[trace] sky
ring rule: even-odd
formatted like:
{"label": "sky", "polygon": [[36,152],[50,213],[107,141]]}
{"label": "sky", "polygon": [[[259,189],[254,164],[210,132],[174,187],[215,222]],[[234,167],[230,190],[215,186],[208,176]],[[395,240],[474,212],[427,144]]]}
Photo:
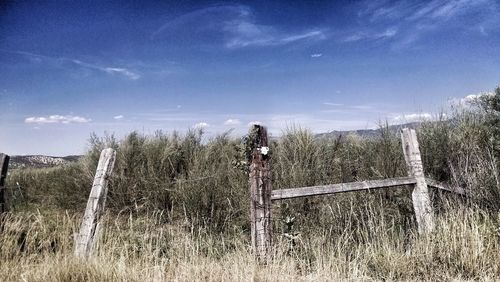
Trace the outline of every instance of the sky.
{"label": "sky", "polygon": [[315,132],[373,128],[381,121],[398,123],[434,117],[447,108],[450,102],[470,95],[492,91],[500,82],[500,0],[404,1],[371,0],[367,1],[87,1],[17,1],[0,3],[0,151],[11,155],[26,154],[67,155],[84,153],[90,133],[113,133],[119,138],[134,130],[144,134],[152,134],[157,130],[182,132],[194,128],[203,128],[208,137],[231,130],[235,136],[247,133],[250,124],[256,122],[266,125],[273,136],[278,136],[286,127],[299,125]]}

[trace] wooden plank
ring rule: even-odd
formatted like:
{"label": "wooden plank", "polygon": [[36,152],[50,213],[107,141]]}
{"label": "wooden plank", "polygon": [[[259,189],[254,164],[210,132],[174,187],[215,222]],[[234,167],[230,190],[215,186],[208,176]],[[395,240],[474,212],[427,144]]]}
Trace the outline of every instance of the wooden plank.
{"label": "wooden plank", "polygon": [[251,211],[251,230],[252,248],[259,261],[267,261],[271,246],[272,240],[271,201],[271,193],[272,189],[271,180],[271,170],[268,143],[267,131],[265,127],[258,125],[253,125],[250,131],[249,137],[249,141],[252,146],[251,160],[249,178],[251,202],[250,201]]}
{"label": "wooden plank", "polygon": [[75,255],[79,257],[87,257],[91,256],[98,236],[98,225],[101,217],[104,210],[107,193],[107,187],[108,179],[113,169],[115,160],[116,152],[112,149],[109,148],[102,151],[100,157],[94,180],[81,226],[80,230],[75,239]]}
{"label": "wooden plank", "polygon": [[466,195],[466,193],[465,189],[461,187],[457,187],[451,186],[445,183],[439,182],[433,179],[429,178],[425,178],[426,180],[427,185],[430,187],[439,189],[447,191],[456,193],[462,195]]}
{"label": "wooden plank", "polygon": [[418,228],[418,232],[421,234],[431,232],[434,228],[434,219],[428,188],[424,174],[418,142],[415,130],[413,129],[404,128],[401,132],[403,150],[408,169],[408,175],[415,178],[417,183],[415,185],[412,193],[412,197]]}
{"label": "wooden plank", "polygon": [[317,186],[294,188],[276,190],[272,191],[271,200],[279,200],[312,196],[324,195],[357,191],[396,187],[398,186],[415,185],[417,180],[413,177],[400,177],[396,178],[378,180],[362,181],[358,182],[344,183]]}
{"label": "wooden plank", "polygon": [[8,211],[7,194],[5,188],[5,180],[7,176],[8,168],[10,157],[4,153],[0,154],[0,214],[4,213]]}

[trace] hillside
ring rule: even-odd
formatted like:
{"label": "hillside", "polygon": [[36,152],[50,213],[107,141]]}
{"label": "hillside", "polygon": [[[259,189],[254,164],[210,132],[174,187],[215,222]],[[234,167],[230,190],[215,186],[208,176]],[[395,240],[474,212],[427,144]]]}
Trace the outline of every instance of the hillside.
{"label": "hillside", "polygon": [[78,161],[81,156],[75,155],[68,156],[62,157],[46,156],[42,155],[18,155],[11,157],[9,166],[13,169],[16,168],[22,168],[26,167],[37,168],[44,168],[57,166],[67,164]]}
{"label": "hillside", "polygon": [[[329,132],[316,134],[316,138],[336,138],[340,136],[345,136],[351,134],[355,134],[363,138],[375,138],[381,135],[380,134],[381,128],[375,129],[360,129],[356,130],[336,131],[336,130]],[[396,134],[403,128],[410,128],[415,129],[421,125],[421,122],[411,122],[413,123],[398,124],[394,125],[390,125],[388,128],[390,132]]]}

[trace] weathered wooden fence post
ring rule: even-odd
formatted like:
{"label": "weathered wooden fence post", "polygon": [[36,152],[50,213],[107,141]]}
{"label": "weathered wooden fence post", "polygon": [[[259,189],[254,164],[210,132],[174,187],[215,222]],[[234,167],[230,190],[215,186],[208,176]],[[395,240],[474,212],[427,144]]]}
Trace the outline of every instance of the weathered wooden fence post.
{"label": "weathered wooden fence post", "polygon": [[249,179],[250,185],[251,207],[251,232],[252,248],[257,258],[261,261],[266,261],[269,257],[269,253],[271,245],[272,237],[271,204],[271,194],[272,190],[271,179],[270,154],[268,144],[267,128],[259,125],[253,125],[250,130],[249,141],[252,149]]}
{"label": "weathered wooden fence post", "polygon": [[4,213],[8,211],[6,191],[5,190],[5,180],[7,176],[8,168],[10,157],[4,153],[0,154],[0,214]]}
{"label": "weathered wooden fence post", "polygon": [[415,130],[413,129],[404,128],[401,132],[402,144],[405,158],[408,168],[408,172],[409,176],[415,177],[416,183],[412,193],[412,197],[418,228],[418,232],[421,234],[431,232],[434,228],[434,218],[427,184],[425,179],[418,142]]}
{"label": "weathered wooden fence post", "polygon": [[87,204],[80,230],[75,239],[75,255],[79,257],[87,257],[91,255],[95,246],[96,241],[98,237],[99,221],[104,209],[107,193],[107,185],[108,179],[113,169],[115,160],[116,153],[113,149],[109,148],[102,151],[100,157],[93,184]]}

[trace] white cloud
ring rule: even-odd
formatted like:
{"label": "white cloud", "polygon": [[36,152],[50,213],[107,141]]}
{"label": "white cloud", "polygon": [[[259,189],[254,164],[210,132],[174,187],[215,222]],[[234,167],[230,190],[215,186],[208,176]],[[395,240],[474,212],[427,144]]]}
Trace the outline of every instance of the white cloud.
{"label": "white cloud", "polygon": [[481,97],[486,96],[492,95],[492,93],[482,93],[478,94],[474,94],[468,95],[465,97],[460,99],[461,103],[470,103],[478,101]]}
{"label": "white cloud", "polygon": [[122,115],[119,115],[112,117],[116,120],[120,120],[124,118],[124,116]]}
{"label": "white cloud", "polygon": [[193,127],[197,129],[201,129],[206,128],[211,126],[208,123],[204,122],[200,122],[196,124]]}
{"label": "white cloud", "polygon": [[429,113],[424,113],[414,113],[397,115],[392,118],[392,121],[395,122],[412,122],[423,121],[432,119],[432,115]]}
{"label": "white cloud", "polygon": [[486,96],[494,95],[494,93],[490,92],[483,92],[481,93],[468,95],[462,98],[453,98],[449,101],[452,106],[464,107],[468,107],[473,105],[478,102],[481,97]]}
{"label": "white cloud", "polygon": [[225,125],[237,125],[241,124],[241,121],[238,119],[229,119],[225,121],[224,124]]}
{"label": "white cloud", "polygon": [[91,121],[91,119],[86,118],[78,116],[66,115],[67,116],[57,115],[49,115],[51,116],[33,117],[29,117],[25,119],[25,123],[32,124],[47,124],[60,123],[64,124],[75,123],[87,123]]}
{"label": "white cloud", "polygon": [[322,56],[324,54],[320,53],[315,53],[310,55],[312,59],[313,58],[318,58]]}

